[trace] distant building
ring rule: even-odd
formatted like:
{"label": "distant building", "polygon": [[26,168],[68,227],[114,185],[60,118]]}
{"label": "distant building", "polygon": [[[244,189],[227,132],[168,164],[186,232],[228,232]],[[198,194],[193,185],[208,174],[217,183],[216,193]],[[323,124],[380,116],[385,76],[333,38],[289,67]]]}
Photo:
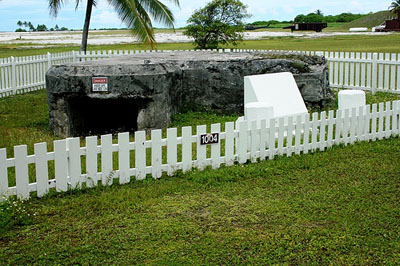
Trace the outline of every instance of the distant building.
{"label": "distant building", "polygon": [[300,23],[293,23],[292,25],[285,27],[282,28],[285,29],[291,29],[291,32],[296,31],[312,31],[321,32],[323,28],[325,28],[327,27],[327,23],[315,22],[310,23],[302,22]]}
{"label": "distant building", "polygon": [[375,31],[378,32],[398,31],[400,31],[400,10],[397,15],[397,18],[390,19],[385,21],[382,25],[375,27]]}

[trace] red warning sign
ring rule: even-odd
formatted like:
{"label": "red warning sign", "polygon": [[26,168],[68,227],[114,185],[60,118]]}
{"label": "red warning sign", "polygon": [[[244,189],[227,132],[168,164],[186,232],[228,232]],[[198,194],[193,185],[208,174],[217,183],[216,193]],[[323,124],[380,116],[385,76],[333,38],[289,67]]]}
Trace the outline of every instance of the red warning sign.
{"label": "red warning sign", "polygon": [[108,92],[108,78],[106,77],[93,77],[92,80],[92,91],[95,92]]}

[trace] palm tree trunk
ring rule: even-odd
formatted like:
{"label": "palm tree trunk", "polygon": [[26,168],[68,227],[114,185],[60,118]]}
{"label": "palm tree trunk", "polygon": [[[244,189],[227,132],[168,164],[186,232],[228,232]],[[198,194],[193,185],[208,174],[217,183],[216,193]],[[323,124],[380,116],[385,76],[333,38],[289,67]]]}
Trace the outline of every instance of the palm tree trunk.
{"label": "palm tree trunk", "polygon": [[86,52],[87,48],[87,41],[88,37],[90,20],[91,16],[92,9],[94,0],[88,0],[87,5],[85,20],[83,29],[81,47],[80,51]]}

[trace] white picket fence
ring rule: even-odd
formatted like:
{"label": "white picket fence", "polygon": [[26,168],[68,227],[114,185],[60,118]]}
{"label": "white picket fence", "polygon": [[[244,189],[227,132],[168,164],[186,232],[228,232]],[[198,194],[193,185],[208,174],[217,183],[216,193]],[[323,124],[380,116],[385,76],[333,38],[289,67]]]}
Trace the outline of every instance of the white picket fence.
{"label": "white picket fence", "polygon": [[[327,59],[329,63],[329,80],[332,87],[338,88],[359,89],[375,91],[385,91],[393,93],[400,93],[400,54],[390,53],[371,53],[349,52],[327,52],[305,51],[290,51],[311,55],[324,55]],[[74,51],[70,52],[24,57],[13,57],[0,59],[0,98],[11,95],[42,89],[45,87],[45,72],[53,65],[80,61],[95,60],[137,53],[162,52],[171,52],[171,50],[156,51],[134,50],[118,51],[91,51],[84,53]],[[231,49],[221,50],[220,48],[219,52],[246,52],[255,50]],[[266,50],[258,50],[256,51],[266,52]],[[195,50],[189,50],[195,52]]]}
{"label": "white picket fence", "polygon": [[142,181],[148,174],[155,178],[160,178],[164,172],[171,176],[178,170],[189,171],[194,167],[202,169],[208,165],[215,169],[223,164],[231,165],[237,162],[242,165],[248,161],[255,162],[259,160],[272,159],[276,156],[298,154],[324,150],[338,144],[352,144],[358,141],[371,141],[400,135],[400,101],[394,101],[358,108],[317,113],[307,116],[289,117],[286,122],[283,118],[277,120],[271,119],[267,128],[267,120],[262,121],[259,129],[256,122],[240,122],[235,126],[235,122],[227,122],[222,133],[220,124],[211,124],[211,133],[219,133],[219,142],[215,144],[200,145],[200,136],[207,132],[207,126],[197,126],[195,135],[192,134],[192,126],[183,127],[179,136],[176,128],[166,129],[166,138],[162,138],[162,130],[152,130],[148,140],[144,131],[135,132],[133,142],[129,133],[118,133],[117,143],[113,143],[112,135],[102,135],[99,140],[96,136],[86,137],[85,146],[81,147],[79,138],[71,138],[54,141],[54,151],[48,151],[46,143],[34,144],[34,154],[28,155],[26,145],[14,146],[14,158],[7,158],[6,149],[0,149],[0,198],[16,195],[22,200],[30,197],[31,192],[36,192],[37,197],[45,196],[53,187],[58,192],[81,188],[84,183],[86,187],[95,187],[100,183],[104,186],[109,185],[117,178],[120,184],[129,183],[132,177]]}

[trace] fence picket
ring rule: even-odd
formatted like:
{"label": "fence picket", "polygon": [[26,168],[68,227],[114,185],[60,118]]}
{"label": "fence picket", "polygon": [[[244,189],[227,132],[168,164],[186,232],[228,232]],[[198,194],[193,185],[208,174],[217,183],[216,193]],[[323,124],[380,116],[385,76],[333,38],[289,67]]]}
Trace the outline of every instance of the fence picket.
{"label": "fence picket", "polygon": [[274,118],[271,118],[269,122],[270,127],[269,128],[269,132],[268,149],[268,157],[271,161],[274,158],[275,154],[276,145],[275,140],[275,132],[276,122]]}
{"label": "fence picket", "polygon": [[354,86],[359,87],[360,87],[360,64],[361,56],[359,52],[356,52],[355,57],[355,62],[356,60],[355,67],[355,82]]}
{"label": "fence picket", "polygon": [[379,114],[378,123],[379,127],[378,128],[378,138],[379,140],[383,139],[384,135],[384,103],[379,103],[379,111],[378,116]]}
{"label": "fence picket", "polygon": [[334,63],[332,59],[334,58],[334,54],[333,52],[329,52],[329,56],[326,55],[329,66],[329,79],[332,84],[334,83]]}
{"label": "fence picket", "polygon": [[308,114],[303,117],[305,117],[304,126],[303,144],[303,153],[306,154],[307,154],[310,148],[309,146],[309,142],[310,124],[310,118]]}
{"label": "fence picket", "polygon": [[[384,81],[384,68],[382,63],[378,63],[378,71],[377,75],[378,83],[378,89],[383,89]],[[379,53],[378,55],[378,59],[379,61],[384,60],[384,55],[383,53]]]}
{"label": "fence picket", "polygon": [[234,164],[235,157],[234,154],[234,141],[235,137],[234,126],[234,122],[226,122],[225,125],[226,138],[225,141],[225,149],[226,165],[229,166]]}
{"label": "fence picket", "polygon": [[[398,118],[399,112],[399,101],[395,101],[393,102],[392,111],[393,109],[392,116],[392,136],[396,136],[398,133],[398,128],[399,126],[397,116]],[[0,159],[1,157],[1,150],[0,152]],[[1,172],[0,175],[1,177]],[[1,166],[1,162],[0,164]]]}
{"label": "fence picket", "polygon": [[350,135],[349,133],[350,143],[353,144],[356,140],[356,135],[357,121],[357,117],[356,112],[357,114],[357,107],[356,109],[355,107],[351,109],[351,117],[350,122],[351,120],[350,129]]}
{"label": "fence picket", "polygon": [[266,150],[266,141],[268,140],[267,125],[267,121],[264,119],[260,121],[260,160],[265,160],[265,159],[267,155]]}
{"label": "fence picket", "polygon": [[[339,61],[335,60],[334,75],[334,80],[333,84],[338,85],[339,85]],[[339,53],[337,52],[335,52],[334,58],[337,59],[339,58]]]}
{"label": "fence picket", "polygon": [[393,53],[391,55],[391,61],[390,70],[391,68],[390,77],[390,87],[387,88],[391,90],[391,91],[395,91],[396,89],[396,83],[395,85],[396,77],[396,67],[397,67],[395,63],[396,63],[396,55],[397,54]]}
{"label": "fence picket", "polygon": [[374,54],[368,53],[367,56],[367,60],[371,62],[367,64],[367,85],[366,87],[373,89],[377,88],[376,87],[376,81],[377,67],[376,63],[377,59],[377,55],[375,52]]}
{"label": "fence picket", "polygon": [[316,151],[316,150],[318,146],[317,140],[318,132],[318,113],[314,112],[312,115],[312,128],[311,145],[311,149],[313,152]]}
{"label": "fence picket", "polygon": [[[385,63],[384,85],[383,88],[388,89],[390,88],[389,84],[389,80],[390,76],[389,77],[390,71],[389,72],[390,67],[389,62]],[[390,59],[390,55],[391,54],[387,53],[385,55],[385,61],[390,61],[391,57]]]}
{"label": "fence picket", "polygon": [[280,117],[278,120],[278,149],[277,151],[278,155],[283,155],[284,153],[284,146],[283,148],[284,143],[285,125],[285,121],[283,117]]}
{"label": "fence picket", "polygon": [[97,186],[98,181],[97,176],[97,137],[95,136],[89,136],[91,137],[86,137],[86,170],[87,174],[86,181],[86,186],[90,188],[90,187],[94,187]]}
{"label": "fence picket", "polygon": [[318,147],[320,151],[324,151],[324,150],[326,146],[326,142],[325,137],[326,139],[326,132],[325,134],[327,122],[326,117],[326,113],[324,110],[320,115],[320,125],[319,142],[319,147]]}
{"label": "fence picket", "polygon": [[[221,141],[219,138],[218,143],[212,144],[211,149],[211,164],[213,169],[216,169],[220,167],[220,162],[221,145]],[[212,124],[211,127],[211,133],[216,133],[220,134],[221,126],[219,123],[217,124]]]}
{"label": "fence picket", "polygon": [[[399,92],[400,90],[400,67],[399,65],[395,66],[397,67],[397,73],[396,71],[397,76],[396,74],[397,81],[396,88],[396,92]],[[400,54],[398,54],[398,59],[400,62]]]}
{"label": "fence picket", "polygon": [[295,132],[295,154],[300,154],[301,150],[301,145],[302,127],[303,125],[302,120],[303,115],[298,115],[297,117],[296,115]]}
{"label": "fence picket", "polygon": [[161,167],[162,163],[162,131],[159,129],[156,130],[152,130],[151,133],[151,138],[152,146],[151,150],[152,154],[151,157],[152,177],[157,179],[162,177],[162,171]]}
{"label": "fence picket", "polygon": [[337,110],[336,113],[335,133],[335,136],[333,144],[335,144],[337,145],[341,143],[341,136],[343,121],[342,116],[343,118],[343,110]]}
{"label": "fence picket", "polygon": [[243,122],[239,122],[239,130],[238,149],[238,155],[239,163],[242,164],[246,163],[247,161],[247,150],[248,142],[247,144],[248,138],[248,122],[246,121],[241,121]]}
{"label": "fence picket", "polygon": [[183,172],[191,171],[192,167],[192,127],[190,126],[185,126],[187,127],[182,127],[182,168]]}
{"label": "fence picket", "polygon": [[252,121],[248,124],[250,124],[250,156],[251,162],[255,163],[257,160],[257,153],[258,147],[260,143],[259,136],[259,134],[257,134],[257,121]]}
{"label": "fence picket", "polygon": [[358,113],[357,130],[357,136],[356,140],[359,141],[360,141],[364,140],[364,136],[363,131],[365,127],[364,125],[366,117],[365,115],[366,109],[365,111],[365,106],[360,106],[358,109]]}
{"label": "fence picket", "polygon": [[293,116],[289,116],[288,118],[287,135],[287,145],[286,153],[289,158],[292,155],[293,151]]}
{"label": "fence picket", "polygon": [[205,168],[206,164],[206,159],[207,145],[201,145],[200,143],[200,139],[201,135],[206,134],[206,126],[204,125],[201,125],[197,126],[196,132],[199,139],[197,142],[197,168],[201,170]]}
{"label": "fence picket", "polygon": [[349,72],[349,81],[348,85],[351,86],[355,86],[354,82],[355,72],[354,61],[355,63],[355,54],[356,53],[352,52],[350,54],[350,60],[351,60],[349,64],[349,70],[346,72]]}
{"label": "fence picket", "polygon": [[[345,85],[344,80],[344,68],[345,62],[341,61],[340,60],[339,67],[339,83]],[[344,52],[340,52],[340,54],[339,52],[340,58],[345,58],[345,54]]]}
{"label": "fence picket", "polygon": [[377,136],[377,119],[378,115],[377,110],[377,104],[373,104],[372,107],[372,117],[371,134],[371,138],[374,142],[376,140]]}
{"label": "fence picket", "polygon": [[333,144],[333,135],[334,119],[334,111],[332,110],[331,109],[328,113],[328,124],[327,141],[327,147],[331,147]]}
{"label": "fence picket", "polygon": [[59,140],[54,142],[55,164],[55,171],[56,187],[56,191],[59,192],[64,192],[68,190],[68,185],[67,181],[68,173],[68,164],[67,159],[66,144],[66,140]]}
{"label": "fence picket", "polygon": [[345,109],[344,111],[343,128],[343,134],[342,132],[344,143],[345,145],[349,144],[350,140],[349,134],[350,130],[351,121],[350,114],[351,109]]}
{"label": "fence picket", "polygon": [[27,150],[27,146],[25,145],[19,145],[14,147],[15,163],[16,188],[17,195],[19,199],[28,199],[29,197],[29,178],[28,171]]}
{"label": "fence picket", "polygon": [[5,148],[1,148],[0,151],[0,202],[5,198],[8,190],[8,172],[6,164],[7,162],[7,157],[6,150]]}
{"label": "fence picket", "polygon": [[104,186],[113,184],[113,163],[112,142],[112,137],[111,133],[106,135],[102,135],[101,138],[101,157],[102,185]]}
{"label": "fence picket", "polygon": [[[119,178],[119,184],[125,184],[130,182],[130,172],[129,174],[130,167],[130,163],[129,132],[118,133],[118,156]],[[145,169],[146,163],[145,135],[145,131],[136,131],[135,134],[135,161],[136,175],[136,179],[142,180],[146,177],[146,173]]]}
{"label": "fence picket", "polygon": [[384,134],[386,138],[389,138],[391,135],[391,131],[390,127],[391,123],[391,119],[392,113],[391,108],[391,104],[390,102],[386,102],[385,113],[385,129]]}
{"label": "fence picket", "polygon": [[177,129],[175,128],[171,128],[167,129],[167,162],[168,166],[167,169],[167,173],[169,176],[173,175],[176,169],[177,163]]}
{"label": "fence picket", "polygon": [[44,143],[38,143],[34,144],[35,162],[36,177],[37,189],[37,197],[41,197],[47,194],[49,189],[48,176],[48,162],[46,156],[47,158],[47,143],[43,142]]}
{"label": "fence picket", "polygon": [[397,122],[397,126],[398,132],[397,133],[400,137],[400,100],[398,101],[397,102],[397,117],[394,118],[397,120],[396,124]]}
{"label": "fence picket", "polygon": [[[349,82],[349,62],[345,62],[344,65],[345,65],[344,72],[345,77],[344,78],[344,84],[345,86],[349,86],[350,85]],[[348,59],[350,58],[349,53],[350,52],[345,52],[345,57],[343,58]],[[351,72],[351,67],[350,70]]]}
{"label": "fence picket", "polygon": [[82,171],[81,166],[81,158],[80,139],[78,138],[71,138],[67,139],[67,144],[69,151],[69,159],[68,157],[69,164],[69,168],[70,184],[72,189],[79,188],[81,188],[81,175]]}

